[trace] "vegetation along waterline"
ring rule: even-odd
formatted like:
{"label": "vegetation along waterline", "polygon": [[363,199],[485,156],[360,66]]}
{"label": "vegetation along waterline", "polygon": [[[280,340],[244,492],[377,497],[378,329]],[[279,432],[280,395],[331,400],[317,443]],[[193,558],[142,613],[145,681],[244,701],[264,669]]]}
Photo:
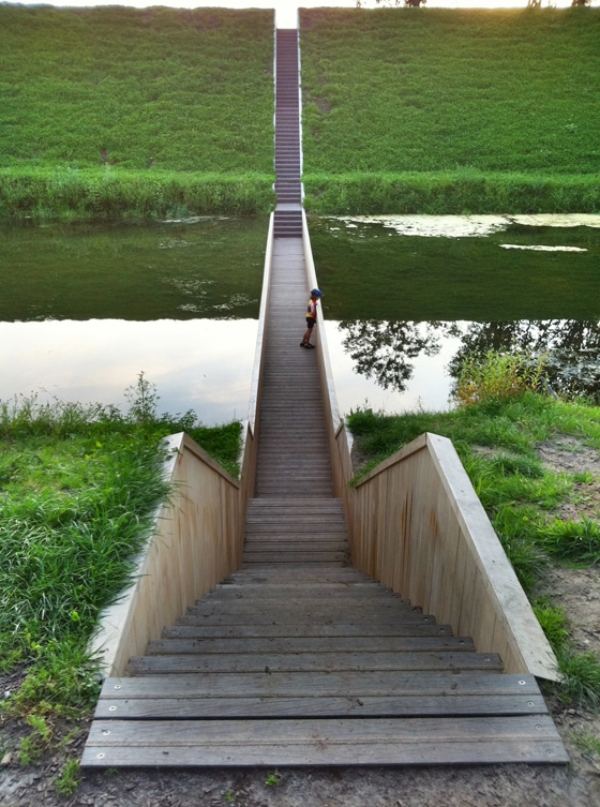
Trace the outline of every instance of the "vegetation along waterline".
{"label": "vegetation along waterline", "polygon": [[[600,479],[597,472],[586,470],[569,471],[543,463],[539,448],[565,436],[572,441],[571,451],[593,449],[600,457],[600,407],[576,400],[566,401],[536,391],[544,384],[545,361],[522,355],[490,353],[482,359],[466,360],[457,381],[455,394],[459,405],[454,411],[439,413],[422,412],[395,416],[380,415],[368,410],[356,410],[348,418],[361,460],[359,476],[426,430],[451,438],[473,484],[557,654],[565,679],[556,692],[561,700],[594,709],[600,707],[600,657],[592,652],[581,653],[574,650],[566,615],[553,601],[544,584],[547,571],[554,565],[566,564],[582,568],[592,567],[600,563]],[[577,508],[577,518],[563,515],[566,506]]]}
{"label": "vegetation along waterline", "polygon": [[600,90],[600,9],[488,10],[429,9],[423,14],[404,9],[355,10],[318,9],[301,11],[305,183],[308,209],[320,212],[587,212],[600,210],[600,112],[593,100]]}
{"label": "vegetation along waterline", "polygon": [[41,405],[29,399],[0,403],[0,548],[3,559],[0,569],[0,666],[5,694],[0,704],[2,719],[20,721],[23,730],[19,748],[11,749],[21,764],[30,764],[51,749],[64,748],[86,729],[84,721],[97,697],[96,661],[88,655],[87,646],[101,609],[116,598],[131,573],[133,559],[148,534],[153,509],[168,493],[161,476],[161,437],[185,429],[230,472],[236,476],[240,437],[239,422],[216,428],[201,428],[192,414],[156,416],[156,392],[141,373],[137,385],[129,390],[130,408],[126,415],[111,407],[70,404]]}
{"label": "vegetation along waterline", "polygon": [[101,217],[146,217],[211,212],[251,212],[268,209],[272,202],[273,16],[269,11],[130,9],[122,7],[79,9],[34,8],[0,6],[0,48],[3,66],[0,82],[0,217],[28,216]]}

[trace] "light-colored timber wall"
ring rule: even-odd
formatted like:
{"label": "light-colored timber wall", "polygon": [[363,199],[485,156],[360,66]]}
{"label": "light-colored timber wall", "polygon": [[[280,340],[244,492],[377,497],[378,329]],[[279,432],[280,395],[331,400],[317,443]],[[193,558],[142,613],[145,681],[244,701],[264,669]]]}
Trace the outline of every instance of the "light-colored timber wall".
{"label": "light-colored timber wall", "polygon": [[353,498],[353,564],[434,616],[441,623],[450,624],[456,635],[472,636],[478,652],[496,652],[501,655],[507,672],[527,672],[546,679],[559,680],[557,661],[510,563],[450,440],[435,434],[424,434],[378,466],[356,485]]}
{"label": "light-colored timber wall", "polygon": [[[325,417],[328,427],[329,445],[332,469],[334,494],[344,500],[347,487],[347,482],[352,476],[352,470],[344,467],[340,463],[340,456],[338,446],[339,434],[342,430],[346,434],[344,422],[339,412],[330,362],[325,325],[324,305],[326,308],[326,298],[321,303],[321,308],[318,319],[316,344],[316,354],[320,377]],[[308,289],[318,287],[317,278],[306,215],[303,209],[303,236],[305,269]],[[350,518],[350,511],[346,510],[346,519]],[[351,456],[348,450],[348,461]]]}
{"label": "light-colored timber wall", "polygon": [[[349,484],[354,475],[351,455],[352,439],[338,410],[328,352],[322,311],[316,350],[321,379],[331,454],[334,492],[343,501],[353,565],[406,598],[442,623],[451,625],[454,633],[472,636],[478,652],[500,652],[507,672],[529,672],[539,677],[557,681],[559,677],[557,661],[509,561],[450,440],[433,434],[425,434],[382,463],[355,486]],[[304,215],[305,265],[308,287],[318,286],[307,223]]]}
{"label": "light-colored timber wall", "polygon": [[240,455],[240,481],[234,480],[199,446],[183,432],[166,438],[168,456],[162,473],[171,488],[170,498],[156,512],[150,537],[137,561],[133,581],[124,591],[117,602],[104,611],[96,634],[91,643],[91,652],[101,658],[102,674],[116,676],[124,674],[130,657],[143,654],[149,641],[160,638],[163,627],[173,623],[191,605],[241,565],[247,504],[255,489],[258,429],[263,370],[262,350],[265,338],[273,239],[273,218],[271,214],[266,248],[262,292],[248,418],[242,425],[242,445]]}
{"label": "light-colored timber wall", "polygon": [[160,638],[162,629],[176,620],[186,609],[241,564],[243,527],[240,511],[240,484],[233,479],[187,435],[180,433],[166,438],[169,455],[165,465],[165,477],[172,488],[172,495],[157,511],[154,529],[137,563],[133,582],[124,593],[119,601],[104,612],[99,631],[92,644],[92,651],[101,657],[103,672],[107,675],[122,675],[131,656],[144,654],[148,641]]}

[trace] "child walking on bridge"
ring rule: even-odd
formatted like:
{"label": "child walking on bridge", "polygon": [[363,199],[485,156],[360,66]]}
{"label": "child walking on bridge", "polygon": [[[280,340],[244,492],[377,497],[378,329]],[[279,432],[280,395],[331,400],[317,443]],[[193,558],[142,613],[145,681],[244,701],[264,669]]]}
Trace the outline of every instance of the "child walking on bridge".
{"label": "child walking on bridge", "polygon": [[317,305],[318,301],[322,296],[322,292],[316,288],[311,290],[309,300],[306,311],[306,320],[307,328],[304,334],[300,347],[311,349],[314,349],[314,345],[310,343],[313,329],[316,324],[317,316]]}

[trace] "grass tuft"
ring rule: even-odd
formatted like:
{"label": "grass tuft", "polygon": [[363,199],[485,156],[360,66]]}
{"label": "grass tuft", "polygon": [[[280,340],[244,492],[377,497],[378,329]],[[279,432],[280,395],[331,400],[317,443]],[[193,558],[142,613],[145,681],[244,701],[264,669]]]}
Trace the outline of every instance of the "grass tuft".
{"label": "grass tuft", "polygon": [[594,565],[600,563],[600,521],[584,518],[580,520],[568,520],[556,519],[543,526],[540,536],[540,541],[547,553],[559,559],[572,561],[587,565]]}
{"label": "grass tuft", "polygon": [[68,797],[75,793],[80,783],[80,768],[79,759],[75,758],[69,758],[62,767],[61,771],[54,784],[56,792],[61,796]]}

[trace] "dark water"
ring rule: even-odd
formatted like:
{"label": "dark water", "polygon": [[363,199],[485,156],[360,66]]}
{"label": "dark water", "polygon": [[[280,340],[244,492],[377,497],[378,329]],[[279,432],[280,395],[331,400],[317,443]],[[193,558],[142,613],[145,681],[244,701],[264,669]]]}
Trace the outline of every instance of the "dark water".
{"label": "dark water", "polygon": [[1,321],[57,319],[85,320],[105,317],[138,321],[227,317],[257,318],[258,312],[267,227],[267,219],[247,219],[204,218],[194,223],[143,225],[76,225],[0,228],[0,277],[2,284],[0,315]]}
{"label": "dark water", "polygon": [[187,223],[140,226],[77,225],[0,228],[0,399],[37,392],[39,397],[124,404],[123,393],[141,370],[158,388],[160,410],[174,412],[195,409],[206,424],[246,417],[268,220],[208,219]]}
{"label": "dark water", "polygon": [[[140,226],[78,225],[0,228],[0,399],[36,391],[40,397],[123,404],[123,392],[142,370],[158,388],[160,410],[174,412],[195,409],[206,424],[246,415],[254,350],[267,225],[267,219],[249,220],[209,218],[191,222]],[[600,229],[592,227],[548,227],[479,223],[457,217],[452,221],[415,219],[395,226],[324,219],[310,222],[319,282],[324,289],[328,339],[341,410],[367,404],[389,411],[447,407],[452,380],[465,356],[493,348],[526,348],[549,353],[557,386],[569,386],[597,396],[600,388]],[[582,249],[578,252],[527,251],[516,248],[536,246]]]}

